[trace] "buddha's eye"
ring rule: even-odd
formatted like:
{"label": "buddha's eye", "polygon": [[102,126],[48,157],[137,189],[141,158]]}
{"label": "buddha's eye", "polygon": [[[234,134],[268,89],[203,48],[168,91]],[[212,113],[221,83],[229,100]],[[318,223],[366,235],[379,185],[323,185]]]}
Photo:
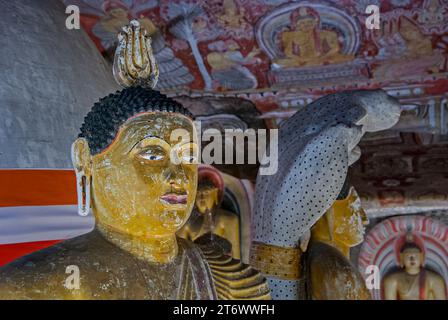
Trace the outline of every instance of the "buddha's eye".
{"label": "buddha's eye", "polygon": [[147,148],[146,148],[141,151],[137,153],[137,157],[147,162],[154,163],[163,162],[166,158],[166,153],[164,149],[159,146],[151,146]]}
{"label": "buddha's eye", "polygon": [[191,144],[180,148],[180,149],[178,154],[182,164],[194,164],[198,162],[197,148],[195,145]]}

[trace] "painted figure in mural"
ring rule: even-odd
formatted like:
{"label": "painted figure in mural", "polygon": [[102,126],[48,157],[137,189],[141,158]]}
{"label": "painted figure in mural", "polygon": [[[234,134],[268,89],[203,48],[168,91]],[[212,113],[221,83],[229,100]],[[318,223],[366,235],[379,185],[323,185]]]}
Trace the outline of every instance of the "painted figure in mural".
{"label": "painted figure in mural", "polygon": [[443,23],[444,19],[444,11],[441,4],[439,0],[425,0],[423,7],[418,17],[418,22],[424,25],[430,25],[436,26],[439,24]]}
{"label": "painted figure in mural", "polygon": [[224,11],[222,15],[218,16],[218,21],[226,27],[233,28],[242,28],[246,27],[247,23],[244,17],[244,9],[242,6],[238,7],[234,0],[224,0],[222,6]]}
{"label": "painted figure in mural", "polygon": [[276,61],[278,65],[286,67],[316,66],[321,65],[339,63],[353,60],[355,56],[342,53],[342,48],[339,42],[338,35],[335,31],[323,29],[320,24],[320,17],[318,12],[312,8],[308,7],[301,7],[291,13],[290,20],[290,30],[282,32],[280,38],[281,43],[285,57]]}
{"label": "painted figure in mural", "polygon": [[[194,77],[178,58],[175,57],[172,49],[167,46],[161,32],[150,18],[140,15],[137,19],[153,41],[152,46],[155,56],[159,64],[160,72],[160,78],[158,83],[158,87],[163,88],[174,88],[186,85],[193,81]],[[130,8],[123,2],[119,0],[108,0],[103,3],[102,7],[104,14],[96,25],[92,29],[93,34],[100,39],[102,47],[112,56],[117,44],[117,40],[116,35],[121,31],[122,27],[128,24],[131,17]]]}
{"label": "painted figure in mural", "polygon": [[227,240],[229,249],[227,251],[231,254],[233,258],[240,260],[241,256],[240,235],[240,230],[239,217],[234,213],[226,211],[220,207],[224,194],[224,181],[220,172],[212,167],[206,166],[200,166],[198,174],[198,188],[196,198],[195,207],[188,221],[177,234],[180,237],[193,241],[205,234],[210,234],[212,242],[214,236],[217,235]]}
{"label": "painted figure in mural", "polygon": [[[77,180],[79,213],[86,216],[91,208],[96,220],[95,230],[85,235],[71,239],[19,259],[0,269],[0,299],[222,299],[245,298],[252,299],[269,298],[269,291],[265,279],[253,269],[225,255],[210,242],[197,244],[177,238],[175,234],[187,220],[194,205],[197,185],[197,146],[194,139],[196,132],[190,113],[180,104],[152,89],[157,81],[157,68],[150,46],[150,39],[144,36],[136,20],[120,34],[114,73],[118,82],[128,87],[102,98],[87,115],[78,138],[73,144],[72,154]],[[173,139],[171,135],[177,128],[188,134],[188,139]],[[77,271],[70,277],[66,269]]]}
{"label": "painted figure in mural", "polygon": [[401,247],[400,254],[400,264],[401,270],[392,273],[386,276],[383,283],[384,289],[384,298],[388,300],[446,300],[446,289],[444,279],[438,274],[423,267],[424,263],[424,257],[422,249],[413,241],[412,233],[408,233],[405,244]]}
{"label": "painted figure in mural", "polygon": [[255,88],[257,87],[257,79],[245,65],[254,64],[260,61],[255,56],[261,52],[256,48],[244,57],[241,52],[238,44],[233,40],[228,40],[226,41],[218,41],[210,44],[209,49],[215,51],[207,54],[207,61],[211,68],[211,73],[212,79],[216,82],[216,86],[231,90],[239,90]]}
{"label": "painted figure in mural", "polygon": [[416,74],[437,73],[444,59],[443,55],[439,50],[433,49],[431,38],[423,34],[416,22],[413,21],[406,17],[401,17],[398,22],[392,21],[383,27],[382,34],[380,38],[376,40],[381,48],[377,58],[383,59],[387,59],[385,63],[379,66],[374,72],[374,77],[392,78],[415,75]]}
{"label": "painted figure in mural", "polygon": [[311,228],[333,204],[342,190],[349,166],[359,158],[360,150],[357,145],[364,133],[384,130],[398,123],[401,111],[399,102],[381,90],[361,90],[344,92],[328,95],[319,99],[297,112],[290,118],[281,124],[279,132],[278,171],[274,176],[260,175],[256,178],[255,207],[252,219],[252,229],[251,264],[267,276],[274,298],[292,299],[305,298],[298,293],[304,292],[305,279],[300,267],[302,251],[301,244],[309,240]]}
{"label": "painted figure in mural", "polygon": [[308,299],[319,300],[333,300],[337,299],[360,300],[370,299],[371,295],[365,284],[365,280],[356,268],[350,263],[350,248],[361,244],[364,239],[364,227],[368,222],[367,216],[361,206],[361,200],[352,186],[349,190],[345,184],[343,189],[331,208],[316,222],[311,231],[311,239],[306,256],[306,268],[307,290],[305,294]]}

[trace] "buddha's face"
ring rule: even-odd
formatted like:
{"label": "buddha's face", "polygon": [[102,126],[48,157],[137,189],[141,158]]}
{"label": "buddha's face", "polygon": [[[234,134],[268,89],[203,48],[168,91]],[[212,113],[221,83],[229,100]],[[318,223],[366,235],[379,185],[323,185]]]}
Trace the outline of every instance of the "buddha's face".
{"label": "buddha's face", "polygon": [[[175,233],[188,219],[194,204],[197,185],[197,165],[195,157],[197,153],[197,147],[192,138],[196,133],[193,122],[183,115],[157,112],[143,114],[130,119],[122,126],[113,143],[103,152],[92,157],[92,208],[97,219],[102,223],[126,233],[138,236],[161,236]],[[185,129],[191,139],[187,142],[171,141],[171,133],[177,129]],[[172,160],[174,156],[183,162],[176,164]]]}
{"label": "buddha's face", "polygon": [[214,187],[204,187],[202,188],[198,188],[196,199],[196,206],[199,212],[203,214],[214,209],[218,202],[219,193],[218,188]]}
{"label": "buddha's face", "polygon": [[419,269],[423,262],[423,259],[421,251],[417,248],[406,248],[400,255],[401,265],[407,270],[415,270]]}
{"label": "buddha's face", "polygon": [[334,239],[338,242],[350,247],[360,244],[364,239],[365,225],[367,225],[369,221],[364,210],[362,208],[360,199],[354,188],[351,188],[349,195],[346,199],[336,201],[333,206],[334,232]]}
{"label": "buddha's face", "polygon": [[303,32],[308,32],[312,31],[316,28],[318,23],[316,19],[312,18],[304,18],[297,21],[296,30],[305,31]]}

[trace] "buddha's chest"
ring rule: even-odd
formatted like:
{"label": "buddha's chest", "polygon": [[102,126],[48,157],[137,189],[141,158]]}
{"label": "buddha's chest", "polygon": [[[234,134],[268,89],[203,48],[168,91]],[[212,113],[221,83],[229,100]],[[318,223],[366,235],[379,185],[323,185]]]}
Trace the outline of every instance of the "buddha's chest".
{"label": "buddha's chest", "polygon": [[[146,300],[203,299],[213,292],[213,286],[211,277],[209,275],[208,265],[196,263],[189,256],[180,254],[172,263],[166,264],[162,264],[146,263],[145,261],[137,259],[129,259],[120,263],[112,263],[106,267],[102,264],[93,270],[90,267],[90,272],[83,273],[81,280],[81,291],[85,291],[86,298],[93,299],[131,299]],[[208,284],[208,288],[204,290],[204,284]]]}
{"label": "buddha's chest", "polygon": [[398,283],[398,292],[400,300],[421,300],[423,297],[425,300],[428,296],[426,281],[420,278],[418,275],[414,276],[403,275]]}

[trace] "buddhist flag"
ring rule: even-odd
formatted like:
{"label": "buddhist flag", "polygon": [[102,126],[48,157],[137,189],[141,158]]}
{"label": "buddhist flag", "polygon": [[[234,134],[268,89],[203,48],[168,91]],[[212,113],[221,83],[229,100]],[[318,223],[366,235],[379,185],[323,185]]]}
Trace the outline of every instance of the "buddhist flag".
{"label": "buddhist flag", "polygon": [[73,170],[49,169],[0,169],[0,266],[5,264],[19,257],[49,246],[62,240],[74,237],[92,231],[94,224],[94,220],[91,214],[86,217],[82,217],[77,214],[75,174]]}

